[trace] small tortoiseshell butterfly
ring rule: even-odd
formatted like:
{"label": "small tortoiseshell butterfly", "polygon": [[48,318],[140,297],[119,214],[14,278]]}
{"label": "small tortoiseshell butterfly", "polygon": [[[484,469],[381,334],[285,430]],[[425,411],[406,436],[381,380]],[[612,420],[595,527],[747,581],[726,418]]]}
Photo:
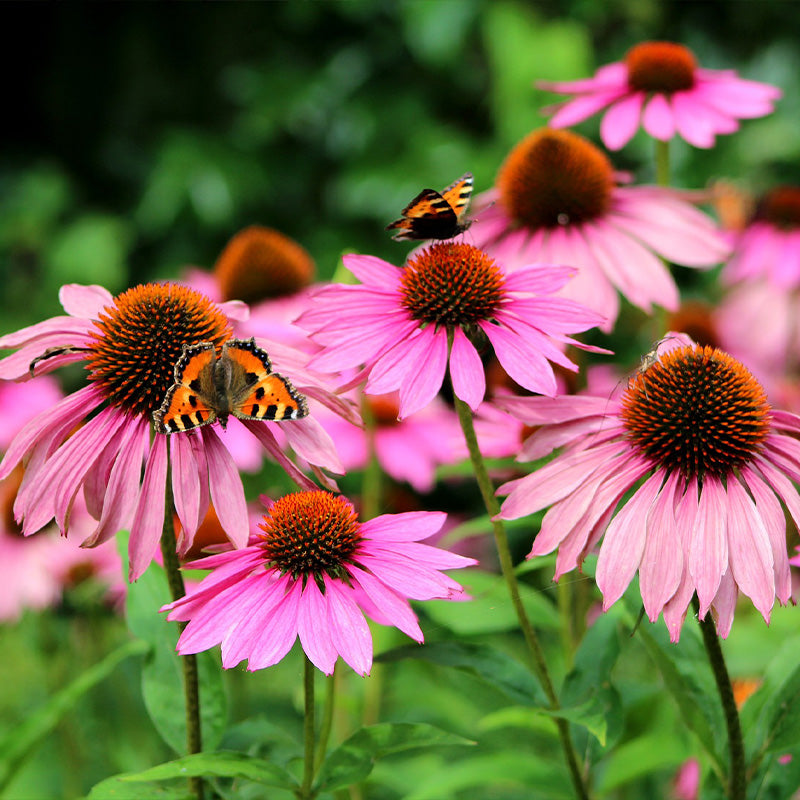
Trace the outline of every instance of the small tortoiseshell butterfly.
{"label": "small tortoiseshell butterfly", "polygon": [[290,420],[305,417],[308,413],[306,401],[283,376],[272,372],[268,354],[251,340],[230,340],[223,344],[219,355],[213,343],[204,342],[194,345],[184,345],[183,352],[174,369],[174,383],[169,389],[160,408],[153,415],[156,431],[165,434],[191,430],[218,420],[225,430],[230,414],[241,419],[266,420]]}
{"label": "small tortoiseshell butterfly", "polygon": [[466,173],[440,193],[430,189],[425,189],[416,196],[401,213],[402,217],[387,226],[387,230],[399,229],[398,233],[393,236],[393,240],[424,240],[433,239],[442,240],[452,238],[466,230],[471,224],[471,220],[465,219],[465,213],[472,193],[473,177],[471,173]]}

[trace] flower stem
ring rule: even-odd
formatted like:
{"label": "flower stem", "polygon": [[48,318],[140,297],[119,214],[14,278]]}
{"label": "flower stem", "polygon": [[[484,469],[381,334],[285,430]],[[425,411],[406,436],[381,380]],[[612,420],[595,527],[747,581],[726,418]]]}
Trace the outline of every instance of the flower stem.
{"label": "flower stem", "polygon": [[[710,612],[700,623],[704,644],[715,679],[723,710],[727,729],[730,761],[730,770],[726,794],[730,800],[745,800],[747,786],[745,753],[739,716],[728,671],[724,659],[722,649]],[[700,609],[696,595],[693,601],[696,614]]]}
{"label": "flower stem", "polygon": [[312,785],[315,773],[315,710],[314,687],[315,669],[308,657],[304,655],[304,759],[303,778],[299,796],[303,800],[309,800],[313,797],[312,790]]}
{"label": "flower stem", "polygon": [[324,761],[330,736],[332,730],[338,679],[336,666],[334,672],[326,678],[326,693],[320,729],[319,740],[317,744],[316,755],[314,763],[315,773],[319,771]]}
{"label": "flower stem", "polygon": [[663,141],[656,138],[655,143],[656,181],[659,186],[670,186],[670,164],[669,141]]}
{"label": "flower stem", "polygon": [[[486,509],[492,521],[494,536],[501,568],[522,631],[531,655],[534,670],[549,700],[551,710],[558,710],[560,706],[547,666],[542,648],[522,602],[504,525],[501,520],[495,519],[501,510],[478,444],[471,411],[467,404],[454,395],[455,406],[467,444],[472,464]],[[576,796],[582,800],[587,800],[589,796],[570,737],[568,722],[564,718],[554,717]],[[452,341],[452,332],[448,335]]]}
{"label": "flower stem", "polygon": [[[171,466],[168,455],[164,523],[161,539],[161,549],[164,567],[173,602],[186,594],[177,554],[177,547],[174,526],[174,501],[172,493]],[[194,754],[202,752],[202,739],[201,730],[198,668],[196,654],[180,656],[183,673],[187,739],[187,754]],[[188,778],[190,790],[198,800],[203,800],[204,790],[202,778],[198,776]],[[182,633],[187,623],[179,623],[179,628]]]}

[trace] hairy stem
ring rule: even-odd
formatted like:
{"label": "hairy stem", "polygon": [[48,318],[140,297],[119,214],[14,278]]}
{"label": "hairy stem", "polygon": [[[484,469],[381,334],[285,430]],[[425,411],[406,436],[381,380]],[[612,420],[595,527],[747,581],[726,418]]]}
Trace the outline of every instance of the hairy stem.
{"label": "hairy stem", "polygon": [[[745,753],[741,726],[730,677],[725,662],[722,650],[712,617],[709,612],[700,622],[704,644],[715,679],[723,710],[727,729],[730,764],[727,791],[728,800],[745,800],[747,786]],[[696,612],[699,612],[699,603],[696,596],[692,601]]]}
{"label": "hairy stem", "polygon": [[[455,406],[468,448],[472,465],[485,507],[492,521],[493,531],[501,569],[524,637],[530,653],[534,670],[548,698],[551,710],[558,710],[560,706],[549,672],[541,645],[522,602],[505,529],[502,520],[495,519],[501,510],[478,443],[471,410],[468,405],[454,394]],[[554,717],[559,737],[565,756],[576,797],[587,800],[589,794],[582,775],[570,735],[568,722],[562,718]],[[453,334],[449,331],[448,337],[451,348]]]}
{"label": "hairy stem", "polygon": [[[161,539],[161,551],[171,596],[174,602],[185,595],[185,588],[178,559],[174,523],[174,501],[172,492],[171,465],[168,457],[165,504],[164,523]],[[199,680],[196,654],[180,656],[183,673],[187,739],[187,754],[194,754],[202,752],[202,740],[200,716]],[[198,800],[203,800],[204,790],[202,778],[198,776],[188,778],[190,790]],[[187,623],[181,622],[178,629],[182,632]]]}
{"label": "hairy stem", "polygon": [[315,773],[315,710],[314,687],[315,668],[308,658],[304,655],[304,758],[303,777],[299,797],[303,800],[309,800],[313,797],[312,786]]}

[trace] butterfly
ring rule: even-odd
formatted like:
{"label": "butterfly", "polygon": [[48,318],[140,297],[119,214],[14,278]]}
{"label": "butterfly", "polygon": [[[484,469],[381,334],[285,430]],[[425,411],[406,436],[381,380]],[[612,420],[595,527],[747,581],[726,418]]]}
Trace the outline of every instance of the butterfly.
{"label": "butterfly", "polygon": [[165,434],[191,430],[218,420],[225,430],[230,414],[240,419],[265,420],[286,420],[299,419],[309,414],[306,400],[285,377],[273,372],[268,354],[251,340],[232,339],[223,344],[219,354],[211,341],[192,345],[184,345],[182,354],[174,369],[174,383],[168,390],[161,406],[153,415],[156,431]]}
{"label": "butterfly", "polygon": [[388,225],[387,230],[400,229],[392,238],[398,241],[404,240],[449,239],[468,229],[472,221],[465,218],[465,213],[471,197],[473,185],[473,177],[471,173],[466,173],[440,193],[430,189],[424,189],[403,209],[401,218]]}

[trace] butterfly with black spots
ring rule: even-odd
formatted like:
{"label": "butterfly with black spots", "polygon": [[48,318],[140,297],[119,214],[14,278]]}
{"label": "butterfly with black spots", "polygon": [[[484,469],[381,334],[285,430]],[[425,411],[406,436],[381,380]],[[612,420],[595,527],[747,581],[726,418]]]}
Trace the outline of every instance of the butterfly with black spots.
{"label": "butterfly with black spots", "polygon": [[165,434],[188,431],[218,420],[225,430],[229,415],[246,420],[293,420],[307,416],[308,410],[305,398],[296,391],[288,379],[273,372],[268,354],[251,340],[232,339],[223,344],[219,353],[212,342],[203,342],[193,345],[184,345],[182,354],[174,369],[174,383],[168,390],[161,406],[153,415],[156,431]]}
{"label": "butterfly with black spots", "polygon": [[466,211],[471,197],[473,186],[473,177],[471,173],[466,173],[440,193],[432,189],[424,189],[401,212],[401,218],[388,225],[386,230],[399,230],[392,238],[397,241],[406,240],[443,240],[452,238],[468,229],[472,221],[466,218]]}

